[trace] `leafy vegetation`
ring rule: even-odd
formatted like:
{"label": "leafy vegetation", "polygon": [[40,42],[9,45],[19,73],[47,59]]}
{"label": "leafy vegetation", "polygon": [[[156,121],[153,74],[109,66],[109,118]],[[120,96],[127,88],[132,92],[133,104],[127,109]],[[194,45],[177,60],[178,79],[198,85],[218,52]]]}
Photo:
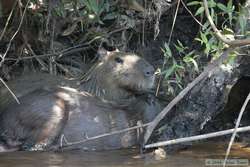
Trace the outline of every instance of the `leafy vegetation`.
{"label": "leafy vegetation", "polygon": [[[198,41],[201,47],[201,52],[197,52],[188,46],[184,46],[178,39],[172,50],[174,49],[176,53],[174,56],[170,48],[170,46],[165,43],[162,50],[164,54],[164,60],[166,64],[162,70],[161,68],[161,73],[164,77],[164,82],[167,89],[170,94],[174,95],[181,90],[184,86],[195,78],[202,68],[202,63],[201,61],[205,55],[209,59],[219,56],[223,49],[227,48],[228,46],[216,38],[210,24],[204,17],[204,12],[205,10],[202,1],[190,1],[186,5],[195,9],[194,16],[199,17],[202,25],[198,34],[198,35],[194,40]],[[208,0],[208,4],[210,12],[215,23],[219,28],[224,36],[232,40],[236,37],[241,37],[246,35],[246,18],[241,16],[245,16],[244,12],[239,4],[238,5],[239,10],[237,12],[232,0],[227,1],[226,3],[222,3],[214,0]],[[234,61],[235,55],[236,54],[232,54],[230,61]],[[240,27],[234,27],[239,23]]]}

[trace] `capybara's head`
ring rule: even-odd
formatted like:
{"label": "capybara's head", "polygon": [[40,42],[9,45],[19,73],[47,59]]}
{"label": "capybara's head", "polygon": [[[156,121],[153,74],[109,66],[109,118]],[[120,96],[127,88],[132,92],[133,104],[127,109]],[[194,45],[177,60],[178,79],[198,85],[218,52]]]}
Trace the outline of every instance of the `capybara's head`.
{"label": "capybara's head", "polygon": [[[100,64],[102,67],[104,72],[106,72],[106,78],[110,84],[115,84],[119,87],[131,90],[140,91],[147,90],[152,88],[154,84],[155,74],[154,76],[155,71],[154,67],[151,65],[144,59],[136,55],[137,54],[115,51],[111,52],[105,51],[99,51],[101,58],[101,60]],[[103,54],[102,56],[100,52],[104,52]]]}
{"label": "capybara's head", "polygon": [[127,96],[127,93],[130,92],[130,94],[134,92],[146,91],[154,87],[155,73],[155,68],[144,59],[133,53],[121,52],[116,50],[111,52],[101,49],[98,52],[100,57],[99,63],[91,70],[87,78],[91,82],[89,82],[87,91],[94,94],[98,96],[102,96],[106,94],[109,96],[117,96],[116,98],[122,97],[122,95]]}

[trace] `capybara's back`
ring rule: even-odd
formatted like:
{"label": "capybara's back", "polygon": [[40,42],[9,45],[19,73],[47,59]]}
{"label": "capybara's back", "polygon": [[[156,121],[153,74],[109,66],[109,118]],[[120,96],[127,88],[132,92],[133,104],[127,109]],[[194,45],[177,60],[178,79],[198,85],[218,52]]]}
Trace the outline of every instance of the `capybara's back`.
{"label": "capybara's back", "polygon": [[[131,126],[127,118],[126,111],[117,108],[94,97],[89,94],[81,93],[61,88],[61,89],[54,90],[38,89],[20,98],[21,105],[15,104],[9,105],[4,112],[0,114],[0,131],[2,142],[4,142],[9,149],[16,149],[41,150],[55,148],[65,148],[76,149],[93,150],[114,149],[130,147],[136,143],[135,135],[131,132],[126,132],[101,138],[91,141],[87,141],[87,136],[92,137],[122,129],[127,128]],[[78,144],[71,144],[76,142]]]}

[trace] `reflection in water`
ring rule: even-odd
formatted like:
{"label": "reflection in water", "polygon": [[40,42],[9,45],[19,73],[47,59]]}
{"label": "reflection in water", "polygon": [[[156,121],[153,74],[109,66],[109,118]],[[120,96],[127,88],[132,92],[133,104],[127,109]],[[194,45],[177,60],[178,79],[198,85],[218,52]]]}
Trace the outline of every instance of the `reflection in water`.
{"label": "reflection in water", "polygon": [[[226,143],[206,143],[204,144],[196,145],[186,150],[179,151],[178,153],[167,155],[167,158],[163,160],[155,160],[154,154],[147,154],[143,157],[138,156],[138,152],[135,150],[125,150],[102,152],[92,152],[70,151],[60,153],[48,152],[24,152],[2,153],[0,155],[0,167],[44,167],[42,166],[51,167],[82,167],[86,166],[91,167],[91,166],[98,167],[140,167],[144,166],[151,167],[190,167],[198,167],[205,166],[205,158],[223,158],[226,148]],[[250,148],[244,148],[239,144],[235,144],[231,153],[231,158],[239,158],[250,159]]]}

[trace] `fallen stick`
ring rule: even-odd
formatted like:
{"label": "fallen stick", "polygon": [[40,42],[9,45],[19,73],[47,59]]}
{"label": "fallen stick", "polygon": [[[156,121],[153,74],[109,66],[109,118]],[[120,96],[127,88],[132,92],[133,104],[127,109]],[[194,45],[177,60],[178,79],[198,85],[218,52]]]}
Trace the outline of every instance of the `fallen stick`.
{"label": "fallen stick", "polygon": [[[106,133],[99,135],[91,137],[87,137],[81,140],[72,142],[69,142],[63,134],[62,134],[61,138],[60,147],[63,148],[68,147],[74,145],[80,144],[88,141],[97,140],[97,139],[105,137],[114,135],[123,133],[134,130],[142,128],[147,126],[151,124],[151,122],[148,123],[135,126],[120,130],[115,131],[108,133]],[[64,146],[63,142],[64,140],[65,144]]]}
{"label": "fallen stick", "polygon": [[[146,145],[143,147],[147,149],[152,148],[159,147],[169,145],[177,144],[187,142],[195,141],[200,140],[222,136],[226,135],[231,134],[235,131],[234,127],[233,129],[225,130],[211,133],[200,135],[189,137],[182,138],[176,139],[165,141],[155,143]],[[245,126],[247,127],[242,127],[237,129],[237,132],[241,132],[250,131],[250,126]]]}

